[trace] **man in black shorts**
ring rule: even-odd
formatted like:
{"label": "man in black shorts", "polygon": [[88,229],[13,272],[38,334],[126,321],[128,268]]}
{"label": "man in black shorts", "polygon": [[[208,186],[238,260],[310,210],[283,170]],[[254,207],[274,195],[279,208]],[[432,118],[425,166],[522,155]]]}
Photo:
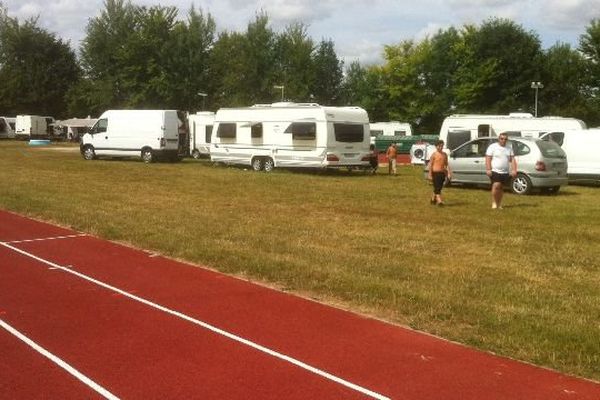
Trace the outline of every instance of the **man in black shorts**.
{"label": "man in black shorts", "polygon": [[511,144],[507,144],[508,138],[505,133],[501,133],[498,138],[498,142],[491,144],[486,151],[486,173],[490,178],[492,185],[491,193],[492,195],[492,209],[502,209],[501,203],[503,195],[503,185],[509,182],[510,177],[516,177],[517,171],[517,164]]}

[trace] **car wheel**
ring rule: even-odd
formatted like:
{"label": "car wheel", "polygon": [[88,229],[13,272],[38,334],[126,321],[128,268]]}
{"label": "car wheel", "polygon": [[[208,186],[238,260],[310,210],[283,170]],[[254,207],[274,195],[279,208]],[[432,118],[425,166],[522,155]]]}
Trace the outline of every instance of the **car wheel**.
{"label": "car wheel", "polygon": [[512,179],[511,184],[511,188],[513,193],[521,195],[528,194],[532,188],[532,184],[530,179],[525,174],[519,173],[516,177]]}
{"label": "car wheel", "polygon": [[91,160],[95,159],[95,152],[93,147],[89,145],[88,145],[84,147],[82,155],[85,160]]}
{"label": "car wheel", "polygon": [[195,159],[200,159],[201,155],[199,151],[196,149],[195,148],[192,152],[192,157]]}
{"label": "car wheel", "polygon": [[153,157],[152,150],[147,148],[145,149],[143,149],[141,155],[142,160],[146,163],[150,163],[153,161]]}
{"label": "car wheel", "polygon": [[255,171],[261,171],[263,168],[263,162],[262,158],[258,157],[254,157],[252,160],[252,169]]}
{"label": "car wheel", "polygon": [[274,168],[274,162],[272,158],[268,157],[264,160],[264,167],[263,167],[266,172],[271,172]]}

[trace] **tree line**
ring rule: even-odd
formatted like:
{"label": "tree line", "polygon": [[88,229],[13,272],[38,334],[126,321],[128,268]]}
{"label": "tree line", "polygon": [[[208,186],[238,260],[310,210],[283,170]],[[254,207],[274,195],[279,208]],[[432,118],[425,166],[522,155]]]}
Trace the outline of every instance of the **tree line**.
{"label": "tree line", "polygon": [[380,65],[363,65],[354,61],[346,67],[337,55],[333,41],[326,39],[314,42],[303,23],[291,23],[278,33],[271,29],[268,14],[258,13],[243,32],[218,31],[212,15],[191,7],[182,20],[176,7],[140,6],[124,0],[106,0],[101,14],[89,20],[84,38],[77,52],[70,43],[39,27],[37,17],[22,22],[8,16],[7,9],[0,4],[0,115],[33,113],[58,117],[95,116],[110,108],[167,108],[193,111],[280,101],[282,93],[286,100],[334,105],[357,105],[366,109],[372,121],[398,120],[412,123],[417,133],[437,133],[444,117],[454,113],[483,113],[534,112],[532,81],[544,83],[539,95],[538,114],[577,117],[593,126],[600,124],[600,19],[591,20],[581,36],[577,49],[560,42],[544,50],[538,35],[507,19],[491,18],[479,24],[443,29],[421,41],[407,40],[384,46],[384,62]]}

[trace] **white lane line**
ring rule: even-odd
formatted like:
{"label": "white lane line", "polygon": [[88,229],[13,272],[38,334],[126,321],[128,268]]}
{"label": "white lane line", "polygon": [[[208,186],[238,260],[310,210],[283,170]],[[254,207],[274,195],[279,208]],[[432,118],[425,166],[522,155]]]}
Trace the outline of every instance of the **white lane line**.
{"label": "white lane line", "polygon": [[15,244],[33,242],[52,240],[66,239],[70,238],[74,238],[86,236],[88,235],[84,234],[74,234],[72,235],[68,235],[52,237],[41,238],[29,239],[14,241],[3,242],[1,243]]}
{"label": "white lane line", "polygon": [[72,366],[39,345],[29,338],[7,323],[4,320],[0,319],[0,326],[13,335],[62,368],[89,387],[107,399],[118,400],[119,398],[80,372]]}
{"label": "white lane line", "polygon": [[263,346],[241,337],[216,327],[205,322],[168,308],[135,295],[81,273],[59,265],[44,259],[5,243],[0,242],[1,245],[21,254],[76,276],[100,286],[151,307],[187,321],[237,342],[245,345],[284,361],[346,387],[378,400],[390,400],[388,397],[355,384],[296,359]]}

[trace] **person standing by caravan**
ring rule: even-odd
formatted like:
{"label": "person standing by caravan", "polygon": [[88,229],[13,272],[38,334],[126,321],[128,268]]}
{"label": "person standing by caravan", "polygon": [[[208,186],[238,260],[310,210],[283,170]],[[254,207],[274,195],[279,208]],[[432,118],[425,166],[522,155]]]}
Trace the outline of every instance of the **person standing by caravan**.
{"label": "person standing by caravan", "polygon": [[370,165],[372,170],[372,174],[376,174],[378,167],[378,162],[379,164],[378,157],[378,150],[377,152],[376,147],[373,143],[370,146]]}
{"label": "person standing by caravan", "polygon": [[388,172],[391,176],[392,172],[395,176],[397,171],[396,167],[397,149],[395,143],[391,143],[386,152],[386,155],[388,159]]}
{"label": "person standing by caravan", "polygon": [[451,172],[448,165],[448,155],[443,151],[444,141],[438,140],[435,145],[437,150],[432,155],[429,161],[429,167],[428,178],[432,181],[433,187],[433,194],[430,202],[433,205],[444,205],[441,195],[441,191],[446,180],[451,178]]}
{"label": "person standing by caravan", "polygon": [[492,144],[487,148],[486,155],[486,173],[490,178],[492,185],[491,191],[492,199],[492,209],[502,209],[501,203],[503,195],[503,185],[507,183],[511,177],[516,177],[517,171],[517,165],[512,146],[507,144],[508,137],[505,133],[501,133],[498,138],[497,142]]}

